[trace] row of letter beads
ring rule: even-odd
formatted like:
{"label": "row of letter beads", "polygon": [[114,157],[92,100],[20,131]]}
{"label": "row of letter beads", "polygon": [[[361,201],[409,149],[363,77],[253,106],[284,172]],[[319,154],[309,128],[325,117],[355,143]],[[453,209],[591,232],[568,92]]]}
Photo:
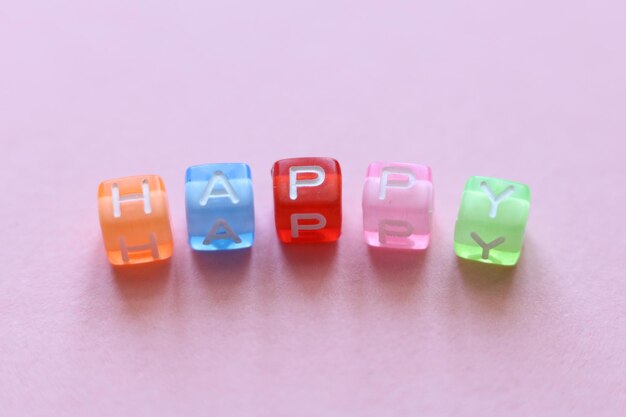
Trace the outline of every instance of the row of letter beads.
{"label": "row of letter beads", "polygon": [[[137,264],[167,259],[172,256],[173,246],[166,191],[162,179],[156,175],[145,175],[104,181],[99,185],[98,200],[101,228],[108,258],[113,265]],[[425,250],[430,242],[433,201],[433,188],[431,170],[429,166],[404,163],[373,163],[368,168],[363,191],[363,217],[364,237],[367,244],[374,247],[410,250]],[[248,164],[238,163],[197,165],[187,170],[185,190],[187,223],[190,247],[198,251],[217,251],[250,248],[254,242],[254,204],[251,172]],[[340,237],[342,222],[342,179],[340,164],[332,158],[295,158],[276,161],[272,170],[276,229],[280,241],[287,244],[333,242]],[[455,230],[455,252],[461,258],[502,265],[515,265],[520,256],[530,203],[530,192],[527,185],[488,177],[471,177],[465,187]]]}

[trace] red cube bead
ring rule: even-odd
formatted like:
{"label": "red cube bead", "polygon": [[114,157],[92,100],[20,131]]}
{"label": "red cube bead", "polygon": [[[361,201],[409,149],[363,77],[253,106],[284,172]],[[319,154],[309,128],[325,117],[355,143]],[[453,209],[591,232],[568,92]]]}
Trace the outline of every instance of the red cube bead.
{"label": "red cube bead", "polygon": [[337,161],[331,158],[316,158],[311,157],[279,160],[274,165],[272,169],[276,226],[279,239],[285,243],[304,243],[335,242],[339,237],[341,232],[342,216],[342,181],[340,165]]}

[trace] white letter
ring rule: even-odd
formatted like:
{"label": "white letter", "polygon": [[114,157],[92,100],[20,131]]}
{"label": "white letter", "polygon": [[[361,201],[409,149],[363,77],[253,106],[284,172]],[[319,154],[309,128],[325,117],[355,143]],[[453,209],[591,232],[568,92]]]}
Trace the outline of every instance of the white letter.
{"label": "white letter", "polygon": [[159,259],[160,254],[159,254],[157,242],[156,235],[155,233],[149,233],[149,238],[150,242],[144,245],[140,245],[128,247],[124,237],[120,237],[120,248],[122,259],[124,263],[128,263],[130,260],[129,252],[150,250],[152,255],[153,259]]}
{"label": "white letter", "polygon": [[117,183],[112,184],[112,194],[113,212],[114,218],[121,218],[121,202],[134,201],[139,200],[143,200],[144,204],[144,210],[145,214],[152,214],[151,204],[149,184],[147,179],[142,179],[142,194],[131,194],[120,196],[119,187]]}
{"label": "white letter", "polygon": [[[208,233],[203,243],[205,245],[210,245],[214,240],[229,239],[236,243],[240,243],[242,242],[241,238],[237,235],[225,220],[220,218],[216,220],[216,221]],[[222,229],[224,231],[219,231]]]}
{"label": "white letter", "polygon": [[[222,171],[216,171],[208,182],[207,186],[200,199],[199,204],[202,206],[206,206],[210,198],[223,198],[227,197],[230,198],[233,204],[238,204],[240,200],[239,196],[238,196],[227,177],[224,175]],[[225,190],[216,191],[215,188],[219,182]]]}
{"label": "white letter", "polygon": [[[297,200],[297,187],[313,187],[321,185],[325,179],[325,172],[323,168],[319,166],[292,166],[289,170],[289,182],[290,186],[289,191],[289,196],[291,200]],[[316,174],[315,179],[308,179],[298,180],[296,176],[300,173],[311,174]]]}
{"label": "white letter", "polygon": [[514,192],[515,188],[514,186],[510,186],[505,189],[502,193],[497,196],[495,196],[489,186],[486,182],[482,182],[480,185],[483,190],[487,195],[491,202],[492,203],[489,216],[494,219],[497,215],[498,209],[500,203],[507,198]]}
{"label": "white letter", "polygon": [[[300,230],[319,230],[325,227],[327,223],[326,219],[323,215],[315,213],[304,213],[300,214],[291,214],[291,232],[292,238],[299,238],[299,234]],[[299,220],[315,220],[318,222],[314,224],[309,224],[303,225],[299,224]]]}
{"label": "white letter", "polygon": [[[412,187],[416,183],[416,178],[414,174],[410,169],[401,167],[386,167],[382,169],[380,184],[379,199],[383,201],[386,197],[386,192],[387,188],[396,188],[407,189]],[[391,175],[401,175],[407,178],[404,180],[390,180],[387,178]]]}
{"label": "white letter", "polygon": [[482,259],[486,260],[489,258],[490,250],[504,243],[506,239],[504,237],[500,237],[489,243],[484,242],[480,236],[476,232],[471,232],[471,236],[474,241],[483,248]]}
{"label": "white letter", "polygon": [[[406,238],[412,235],[414,230],[413,226],[409,222],[405,221],[397,220],[381,220],[379,224],[379,242],[383,244],[387,243],[387,237],[399,237]],[[387,226],[390,226],[394,229],[388,229]]]}

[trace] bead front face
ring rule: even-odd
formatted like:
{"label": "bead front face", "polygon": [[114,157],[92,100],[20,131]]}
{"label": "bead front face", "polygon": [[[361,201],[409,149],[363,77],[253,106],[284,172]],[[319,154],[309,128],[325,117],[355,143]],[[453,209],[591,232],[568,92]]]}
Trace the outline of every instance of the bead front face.
{"label": "bead front face", "polygon": [[433,207],[433,190],[431,170],[429,166],[401,163],[374,163],[369,166],[365,182],[363,194],[363,214],[364,236],[367,244],[376,247],[416,250],[421,250],[428,247],[431,234],[431,219]]}
{"label": "bead front face", "polygon": [[342,182],[340,166],[336,160],[329,158],[295,158],[282,160],[275,163],[272,171],[273,179],[275,214],[276,228],[280,240],[285,243],[300,243],[333,242],[339,238],[341,232],[342,216]]}
{"label": "bead front face", "polygon": [[155,175],[147,175],[103,181],[99,186],[98,197],[99,215],[103,238],[108,258],[113,265],[140,264],[166,259],[172,256],[173,244],[169,218],[167,196],[162,179]]}
{"label": "bead front face", "polygon": [[520,257],[530,204],[530,191],[527,185],[504,180],[486,177],[471,177],[466,184],[455,229],[455,252],[459,257],[486,263],[505,265],[515,265]]}
{"label": "bead front face", "polygon": [[250,167],[242,163],[228,163],[226,164],[212,164],[190,167],[186,174],[186,206],[187,222],[190,246],[196,251],[213,251],[239,249],[252,247],[254,240],[254,210],[253,191]]}

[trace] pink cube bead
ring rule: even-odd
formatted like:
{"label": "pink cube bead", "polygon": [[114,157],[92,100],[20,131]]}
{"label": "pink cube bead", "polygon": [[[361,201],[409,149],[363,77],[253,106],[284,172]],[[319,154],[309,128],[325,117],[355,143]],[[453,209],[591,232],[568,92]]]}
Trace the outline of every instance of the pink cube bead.
{"label": "pink cube bead", "polygon": [[364,237],[368,245],[375,247],[415,250],[423,250],[429,246],[431,231],[431,222],[433,207],[433,189],[431,168],[423,165],[404,163],[378,163],[369,164],[365,182],[362,202],[363,210]]}

